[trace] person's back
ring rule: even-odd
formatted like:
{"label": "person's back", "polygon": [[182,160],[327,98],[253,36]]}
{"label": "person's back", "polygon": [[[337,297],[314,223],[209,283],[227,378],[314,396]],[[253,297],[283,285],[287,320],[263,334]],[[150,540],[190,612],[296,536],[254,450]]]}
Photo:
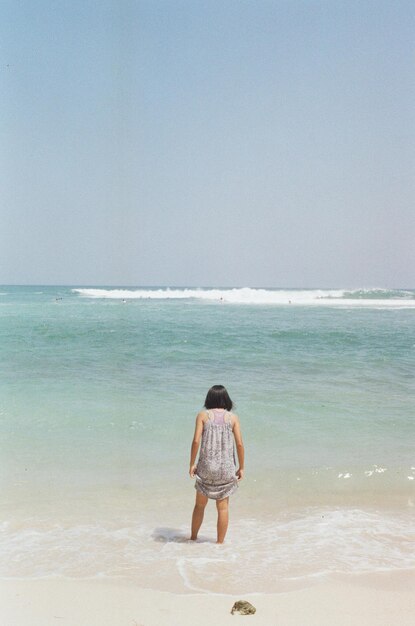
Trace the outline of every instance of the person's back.
{"label": "person's back", "polygon": [[238,480],[236,474],[236,464],[234,443],[232,414],[225,409],[211,409],[206,412],[207,417],[203,425],[200,452],[195,475],[196,480],[195,488],[209,498],[218,499],[223,499],[235,492],[238,487]]}
{"label": "person's back", "polygon": [[[196,501],[193,513],[191,539],[196,540],[199,529],[203,520],[204,510],[209,498],[216,500],[218,513],[217,538],[217,543],[223,543],[228,524],[228,507],[229,497],[238,489],[238,481],[243,478],[244,468],[244,449],[238,416],[231,412],[233,404],[225,388],[221,385],[215,385],[208,392],[205,402],[206,411],[200,412],[197,417],[194,436],[192,444],[189,474],[195,479]],[[235,442],[240,467],[236,470]],[[196,466],[195,461],[199,447],[201,443],[199,458]]]}

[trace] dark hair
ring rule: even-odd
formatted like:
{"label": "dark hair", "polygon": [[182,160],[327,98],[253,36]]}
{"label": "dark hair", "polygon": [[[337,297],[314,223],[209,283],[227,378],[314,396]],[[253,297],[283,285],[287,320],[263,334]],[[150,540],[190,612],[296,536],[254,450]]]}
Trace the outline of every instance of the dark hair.
{"label": "dark hair", "polygon": [[221,408],[231,411],[233,406],[233,403],[226,389],[223,385],[213,385],[207,393],[204,405],[206,409]]}

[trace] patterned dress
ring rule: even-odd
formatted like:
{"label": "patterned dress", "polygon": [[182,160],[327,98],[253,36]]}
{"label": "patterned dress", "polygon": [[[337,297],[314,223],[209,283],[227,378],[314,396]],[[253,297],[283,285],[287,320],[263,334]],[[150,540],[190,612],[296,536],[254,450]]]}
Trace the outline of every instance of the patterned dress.
{"label": "patterned dress", "polygon": [[236,475],[236,459],[231,420],[231,413],[223,409],[207,410],[208,420],[204,423],[201,441],[201,446],[195,474],[196,480],[194,488],[211,499],[219,500],[227,497],[236,491],[238,487],[238,479]]}

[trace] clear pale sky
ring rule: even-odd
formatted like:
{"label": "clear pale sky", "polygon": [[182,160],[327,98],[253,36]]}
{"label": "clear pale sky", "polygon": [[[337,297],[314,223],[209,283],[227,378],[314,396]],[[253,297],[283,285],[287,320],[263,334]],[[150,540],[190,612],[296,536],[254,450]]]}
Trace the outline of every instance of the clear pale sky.
{"label": "clear pale sky", "polygon": [[415,5],[413,1],[197,0],[5,1],[0,4],[1,66],[0,283],[30,284],[331,287],[415,287]]}

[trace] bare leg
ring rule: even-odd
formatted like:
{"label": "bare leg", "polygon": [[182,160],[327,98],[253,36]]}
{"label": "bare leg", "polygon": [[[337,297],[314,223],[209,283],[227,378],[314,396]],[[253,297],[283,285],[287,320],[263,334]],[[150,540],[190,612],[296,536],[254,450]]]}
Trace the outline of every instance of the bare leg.
{"label": "bare leg", "polygon": [[203,521],[204,514],[204,510],[206,506],[208,501],[208,497],[198,491],[196,493],[196,501],[192,516],[191,535],[191,540],[196,540],[198,532]]}
{"label": "bare leg", "polygon": [[217,543],[223,543],[227,531],[228,525],[229,516],[228,511],[228,507],[229,497],[216,501],[216,505],[218,513],[217,528]]}

